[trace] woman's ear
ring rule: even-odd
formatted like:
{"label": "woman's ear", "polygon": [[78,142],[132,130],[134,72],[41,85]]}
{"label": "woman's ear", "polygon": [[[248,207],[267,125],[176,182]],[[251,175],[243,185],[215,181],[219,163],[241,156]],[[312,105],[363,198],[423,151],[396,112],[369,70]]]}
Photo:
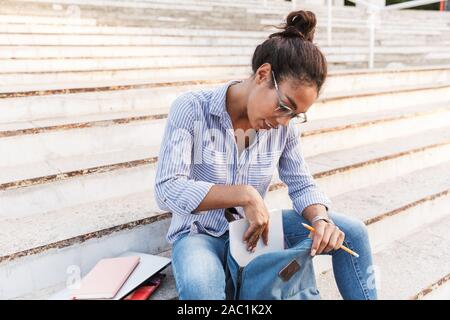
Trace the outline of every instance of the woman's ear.
{"label": "woman's ear", "polygon": [[272,69],[270,64],[269,63],[265,63],[261,65],[256,72],[255,76],[255,80],[256,84],[270,83],[271,79],[271,73]]}

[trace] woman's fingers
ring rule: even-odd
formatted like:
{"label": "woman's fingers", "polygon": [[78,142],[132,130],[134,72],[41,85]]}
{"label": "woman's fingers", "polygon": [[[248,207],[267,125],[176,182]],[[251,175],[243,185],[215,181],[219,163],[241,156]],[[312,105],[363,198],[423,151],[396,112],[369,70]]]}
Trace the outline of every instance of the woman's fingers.
{"label": "woman's fingers", "polygon": [[334,249],[336,246],[338,242],[340,234],[340,230],[336,228],[335,228],[331,235],[328,243],[325,248],[323,252],[326,253],[327,253]]}
{"label": "woman's fingers", "polygon": [[330,240],[332,234],[334,230],[334,226],[328,223],[326,223],[323,235],[322,240],[317,251],[317,254],[321,254],[327,246]]}
{"label": "woman's fingers", "polygon": [[244,235],[244,240],[247,244],[247,248],[249,251],[253,251],[256,246],[258,242],[260,237],[262,237],[264,244],[267,245],[268,241],[269,224],[268,222],[262,225],[252,225],[249,227]]}
{"label": "woman's fingers", "polygon": [[343,231],[339,230],[339,235],[338,240],[335,247],[334,246],[334,250],[336,250],[340,249],[343,244],[343,243],[345,239],[345,233]]}
{"label": "woman's fingers", "polygon": [[248,249],[251,251],[254,251],[258,241],[261,236],[264,230],[260,229],[253,234],[249,243]]}
{"label": "woman's fingers", "polygon": [[[327,223],[324,227],[320,228],[320,224],[314,228],[323,230],[322,236],[317,238],[320,238],[320,242],[317,247],[316,254],[328,253],[333,250],[339,250],[342,245],[345,239],[345,235],[338,227],[333,224],[329,224]],[[316,240],[316,234],[314,238]],[[314,247],[314,241],[313,243],[313,249]]]}
{"label": "woman's fingers", "polygon": [[320,223],[320,222],[314,225],[315,230],[314,235],[313,242],[311,250],[311,255],[314,256],[317,252],[322,241],[325,229],[325,223]]}
{"label": "woman's fingers", "polygon": [[255,248],[258,241],[263,232],[263,226],[254,225],[250,225],[244,235],[244,240],[247,244],[247,248],[250,252],[251,251]]}
{"label": "woman's fingers", "polygon": [[269,223],[267,223],[267,224],[263,231],[262,235],[263,241],[265,245],[268,245],[268,242],[269,238],[268,240],[269,230]]}
{"label": "woman's fingers", "polygon": [[345,235],[336,225],[328,223],[324,221],[319,221],[313,225],[315,229],[312,247],[311,251],[311,255],[327,253],[334,249],[336,250],[340,248],[344,241]]}
{"label": "woman's fingers", "polygon": [[244,232],[243,240],[244,242],[249,243],[250,238],[252,237],[255,232],[257,228],[256,225],[251,224],[247,229],[245,233]]}

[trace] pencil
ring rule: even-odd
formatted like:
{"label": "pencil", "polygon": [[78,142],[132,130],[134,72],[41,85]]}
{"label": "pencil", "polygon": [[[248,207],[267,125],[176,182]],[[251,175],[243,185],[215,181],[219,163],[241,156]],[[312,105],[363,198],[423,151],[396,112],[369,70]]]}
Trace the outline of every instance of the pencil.
{"label": "pencil", "polygon": [[[341,245],[340,249],[341,249],[352,255],[356,257],[360,257],[358,256],[360,255],[350,249],[343,245]],[[312,227],[304,223],[301,224],[308,230],[312,232],[315,232],[315,229]]]}

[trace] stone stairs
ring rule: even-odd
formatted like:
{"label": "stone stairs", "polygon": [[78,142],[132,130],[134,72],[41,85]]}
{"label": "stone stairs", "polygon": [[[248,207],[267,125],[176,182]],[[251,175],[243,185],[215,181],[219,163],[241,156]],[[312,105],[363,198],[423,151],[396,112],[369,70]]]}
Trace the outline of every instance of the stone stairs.
{"label": "stone stairs", "polygon": [[[177,68],[189,66],[189,73],[196,76],[201,66],[213,67],[248,66],[254,46],[274,30],[270,25],[279,23],[292,8],[291,4],[280,1],[270,1],[267,9],[257,2],[230,3],[222,1],[213,2],[185,1],[181,3],[170,1],[90,1],[89,5],[79,0],[42,0],[4,0],[0,17],[0,44],[9,52],[19,51],[28,57],[15,55],[13,61],[8,57],[0,61],[5,72],[0,76],[0,83],[22,84],[26,82],[85,81],[98,79],[98,73],[104,74],[103,79],[114,77],[142,79],[142,74],[151,74],[158,78],[160,68]],[[410,17],[412,9],[399,13],[387,12],[382,15],[376,37],[376,66],[433,64],[438,65],[450,63],[450,36],[449,31],[450,14],[444,13],[414,11],[416,16]],[[334,34],[332,47],[326,44],[326,7],[303,4],[299,1],[298,6],[315,11],[319,22],[316,33],[316,40],[323,49],[331,66],[338,68],[361,68],[367,65],[368,55],[368,30],[364,11],[358,8],[334,8],[333,26]],[[190,59],[175,60],[181,49]],[[184,9],[182,19],[179,14],[179,9]],[[426,19],[433,17],[433,23]],[[74,6],[79,9],[68,10]],[[13,50],[19,46],[21,50]]]}
{"label": "stone stairs", "polygon": [[[252,50],[268,33],[255,27],[246,31],[228,30],[221,27],[215,30],[160,27],[153,25],[99,25],[94,16],[103,10],[116,14],[143,7],[153,10],[173,11],[174,3],[168,0],[146,1],[111,1],[95,0],[91,6],[81,7],[82,19],[62,21],[61,12],[52,8],[50,3],[77,4],[81,1],[14,0],[5,2],[0,18],[0,163],[0,299],[49,299],[54,292],[64,287],[71,266],[78,266],[84,275],[100,258],[115,256],[124,251],[132,250],[170,256],[170,247],[164,238],[170,222],[170,213],[159,210],[152,193],[160,141],[171,102],[183,92],[214,88],[231,79],[242,79],[248,76]],[[450,261],[448,251],[450,188],[450,65],[446,64],[370,70],[349,68],[356,53],[343,36],[341,44],[324,48],[330,62],[330,74],[321,96],[308,113],[309,122],[300,126],[303,152],[311,172],[319,185],[332,200],[334,210],[362,220],[368,227],[380,284],[380,299],[449,299]],[[315,260],[319,289],[325,299],[340,299],[332,274],[330,257],[319,256]],[[290,208],[291,204],[286,187],[275,174],[265,200],[270,209]],[[213,8],[245,11],[262,10],[255,1],[246,0],[231,5],[225,1],[215,0]],[[163,286],[156,292],[155,299],[176,299],[175,284],[169,267]],[[190,0],[183,3],[186,11],[207,11],[212,2]],[[404,44],[397,49],[385,46],[385,54],[397,57],[421,51],[415,47],[406,53]],[[416,16],[406,11],[388,17],[414,19],[435,14],[419,12]],[[332,62],[332,54],[349,56],[345,70],[339,70],[339,63]],[[357,12],[355,8],[340,8],[335,11],[343,19]],[[290,5],[270,0],[271,5],[289,11]],[[396,42],[400,37],[386,32],[384,40]],[[33,21],[21,19],[33,13]],[[186,56],[179,60],[180,51]]]}

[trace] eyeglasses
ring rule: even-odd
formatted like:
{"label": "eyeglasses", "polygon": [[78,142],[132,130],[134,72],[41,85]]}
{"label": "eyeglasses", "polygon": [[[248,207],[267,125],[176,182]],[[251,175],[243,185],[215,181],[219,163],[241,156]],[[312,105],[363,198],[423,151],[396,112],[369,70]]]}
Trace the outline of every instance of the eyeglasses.
{"label": "eyeglasses", "polygon": [[274,72],[272,71],[273,78],[278,98],[278,106],[275,110],[276,112],[279,111],[281,117],[289,117],[290,119],[294,119],[296,123],[302,123],[307,122],[307,117],[306,113],[303,112],[296,114],[290,107],[283,103],[276,79],[275,78]]}

